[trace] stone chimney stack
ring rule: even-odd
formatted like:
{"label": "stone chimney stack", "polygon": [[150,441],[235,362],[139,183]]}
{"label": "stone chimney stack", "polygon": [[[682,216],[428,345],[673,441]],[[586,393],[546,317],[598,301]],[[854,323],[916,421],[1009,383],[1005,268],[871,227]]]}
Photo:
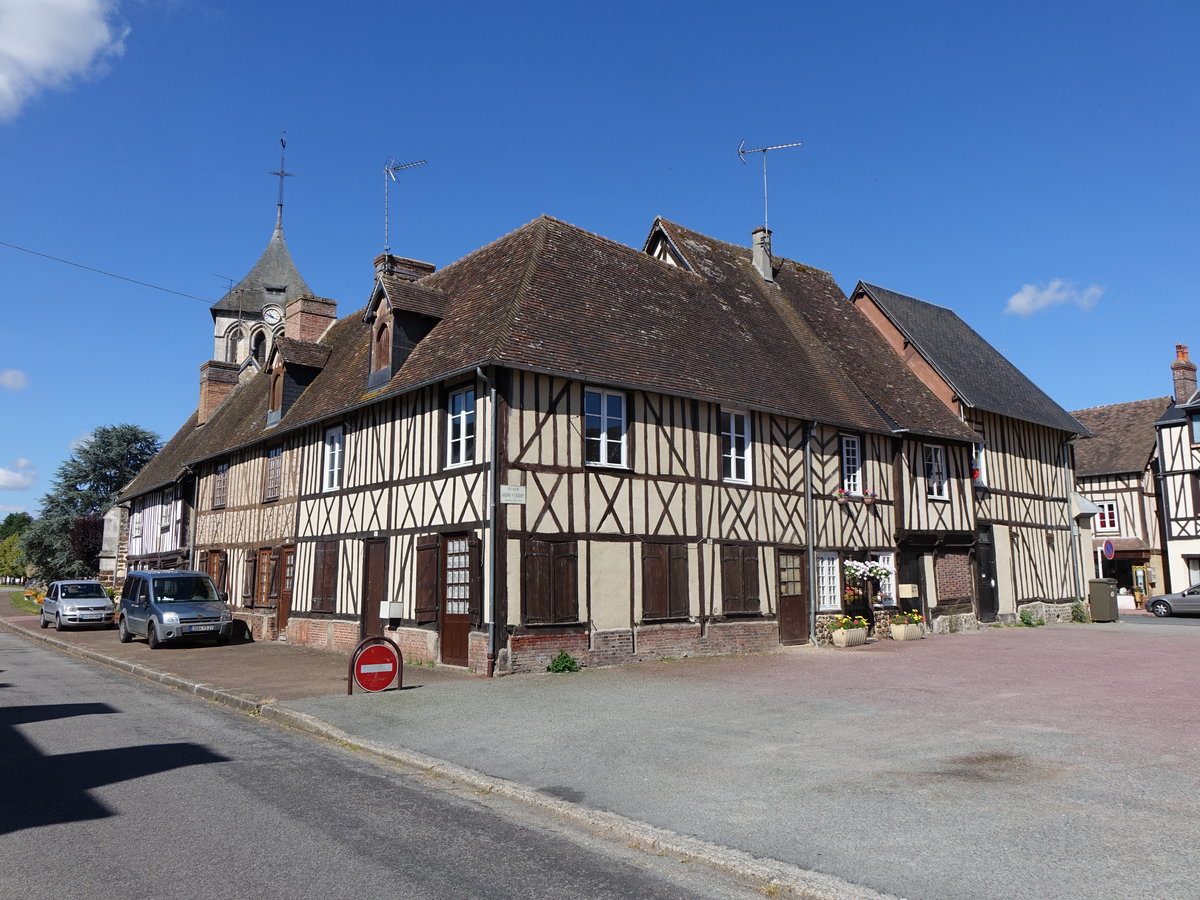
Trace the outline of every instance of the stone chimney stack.
{"label": "stone chimney stack", "polygon": [[1177,359],[1171,364],[1174,382],[1174,397],[1176,404],[1185,404],[1194,396],[1197,390],[1197,365],[1189,360],[1188,345],[1176,344]]}
{"label": "stone chimney stack", "polygon": [[197,423],[198,426],[204,425],[229,393],[238,385],[238,364],[212,360],[200,366],[200,394]]}
{"label": "stone chimney stack", "polygon": [[336,301],[310,296],[301,296],[290,302],[285,310],[285,325],[284,334],[287,338],[309,342],[316,342],[336,320]]}
{"label": "stone chimney stack", "polygon": [[380,254],[374,261],[375,270],[377,275],[388,275],[408,281],[416,281],[434,272],[437,268],[433,264],[401,257],[390,254]]}
{"label": "stone chimney stack", "polygon": [[752,231],[752,261],[754,267],[765,281],[773,283],[774,279],[772,256],[771,251],[771,231],[763,225]]}

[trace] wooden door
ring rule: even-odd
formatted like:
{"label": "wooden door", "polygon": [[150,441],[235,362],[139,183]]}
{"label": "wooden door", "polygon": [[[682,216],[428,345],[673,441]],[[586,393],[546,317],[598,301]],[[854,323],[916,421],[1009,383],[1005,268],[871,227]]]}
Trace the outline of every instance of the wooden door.
{"label": "wooden door", "polygon": [[295,547],[282,547],[280,553],[280,559],[281,583],[277,611],[277,629],[281,634],[285,630],[290,613],[294,581],[294,565]]}
{"label": "wooden door", "polygon": [[978,616],[980,622],[996,622],[998,610],[998,595],[995,551],[991,524],[980,526],[977,536],[976,549],[976,565]]}
{"label": "wooden door", "polygon": [[379,540],[369,540],[364,543],[365,563],[364,607],[362,611],[362,623],[361,638],[381,635],[383,631],[383,621],[380,615],[380,603],[388,599],[387,582],[387,549],[386,542]]}
{"label": "wooden door", "polygon": [[786,645],[805,643],[809,640],[809,606],[807,596],[807,571],[805,555],[802,551],[778,551],[779,603],[778,601],[780,642]]}
{"label": "wooden door", "polygon": [[467,535],[446,536],[442,542],[441,575],[441,608],[440,631],[441,660],[444,664],[463,666],[468,665],[468,644],[471,627],[472,590],[475,580],[473,576],[471,543]]}
{"label": "wooden door", "polygon": [[257,580],[253,603],[257,607],[270,606],[271,568],[271,549],[262,549],[258,551],[256,568]]}

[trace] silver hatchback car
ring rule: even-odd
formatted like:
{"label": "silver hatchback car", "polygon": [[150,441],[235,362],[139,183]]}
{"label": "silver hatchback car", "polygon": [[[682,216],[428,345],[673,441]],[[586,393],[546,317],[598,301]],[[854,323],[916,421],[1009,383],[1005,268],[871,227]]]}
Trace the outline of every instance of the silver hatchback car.
{"label": "silver hatchback car", "polygon": [[70,626],[96,625],[111,628],[114,624],[114,606],[100,582],[86,580],[72,581],[52,582],[48,589],[40,611],[40,627],[45,628],[53,622],[57,631],[61,631]]}
{"label": "silver hatchback car", "polygon": [[1200,613],[1200,583],[1177,592],[1152,597],[1146,601],[1145,607],[1155,615],[1160,617],[1169,616],[1175,613]]}

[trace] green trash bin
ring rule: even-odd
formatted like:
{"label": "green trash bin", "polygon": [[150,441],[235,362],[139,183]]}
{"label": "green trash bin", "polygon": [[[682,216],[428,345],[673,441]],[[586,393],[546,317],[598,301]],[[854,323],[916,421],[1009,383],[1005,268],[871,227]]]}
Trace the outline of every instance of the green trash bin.
{"label": "green trash bin", "polygon": [[1089,580],[1089,603],[1092,621],[1099,622],[1113,622],[1119,619],[1117,600],[1117,583],[1115,578],[1103,578]]}

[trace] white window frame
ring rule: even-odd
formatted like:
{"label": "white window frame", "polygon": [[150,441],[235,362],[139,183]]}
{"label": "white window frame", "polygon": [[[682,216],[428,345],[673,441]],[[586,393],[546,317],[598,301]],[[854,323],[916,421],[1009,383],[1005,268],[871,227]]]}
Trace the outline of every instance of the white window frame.
{"label": "white window frame", "polygon": [[[737,483],[750,484],[752,479],[751,458],[752,436],[750,414],[743,411],[722,409],[720,413],[722,448],[722,475],[724,481]],[[737,441],[741,442],[740,453]]]}
{"label": "white window frame", "polygon": [[862,492],[862,465],[861,442],[858,436],[852,435],[842,435],[840,440],[841,448],[842,489],[847,493],[856,495]]}
{"label": "white window frame", "polygon": [[1120,520],[1117,500],[1099,500],[1095,503],[1099,509],[1096,519],[1096,534],[1115,534],[1120,532]]}
{"label": "white window frame", "polygon": [[840,610],[842,606],[841,565],[838,554],[817,552],[815,558],[817,572],[816,577],[818,610]]}
{"label": "white window frame", "polygon": [[875,551],[868,554],[869,559],[889,567],[893,575],[885,579],[877,579],[881,601],[886,605],[894,605],[896,600],[895,555],[892,551]]}
{"label": "white window frame", "polygon": [[[595,388],[584,388],[584,461],[586,465],[614,468],[627,468],[627,421],[628,417],[627,398],[623,392],[611,391]],[[617,399],[621,405],[619,419],[609,414],[609,399]],[[599,400],[599,414],[588,412],[588,396],[597,396]],[[593,421],[599,431],[597,437],[589,437],[589,426]],[[614,439],[608,434],[614,426],[619,427],[620,439]],[[615,447],[620,461],[611,461],[610,452]]]}
{"label": "white window frame", "polygon": [[946,447],[939,445],[924,445],[924,465],[926,485],[926,497],[934,499],[948,499],[948,489],[947,460]]}
{"label": "white window frame", "polygon": [[213,471],[213,484],[212,508],[217,509],[226,507],[228,502],[228,479],[229,465],[227,461],[216,464]]}
{"label": "white window frame", "polygon": [[322,471],[322,490],[327,492],[341,489],[343,485],[344,461],[344,426],[339,424],[326,429],[324,435]]}
{"label": "white window frame", "polygon": [[164,531],[168,530],[172,524],[173,514],[173,509],[175,498],[175,491],[173,487],[164,489],[160,497],[160,509],[159,513],[160,529]]}
{"label": "white window frame", "polygon": [[446,466],[451,467],[469,465],[475,462],[476,412],[475,386],[471,385],[451,392],[447,400],[447,430],[446,435],[447,453]]}
{"label": "white window frame", "polygon": [[972,464],[972,473],[973,483],[976,487],[987,488],[986,447],[983,443],[974,444],[974,450]]}
{"label": "white window frame", "polygon": [[282,493],[282,457],[283,449],[281,444],[268,449],[265,461],[264,501],[278,500]]}
{"label": "white window frame", "polygon": [[144,508],[137,511],[131,515],[131,521],[130,530],[131,538],[141,538],[143,531],[143,517],[145,513]]}

